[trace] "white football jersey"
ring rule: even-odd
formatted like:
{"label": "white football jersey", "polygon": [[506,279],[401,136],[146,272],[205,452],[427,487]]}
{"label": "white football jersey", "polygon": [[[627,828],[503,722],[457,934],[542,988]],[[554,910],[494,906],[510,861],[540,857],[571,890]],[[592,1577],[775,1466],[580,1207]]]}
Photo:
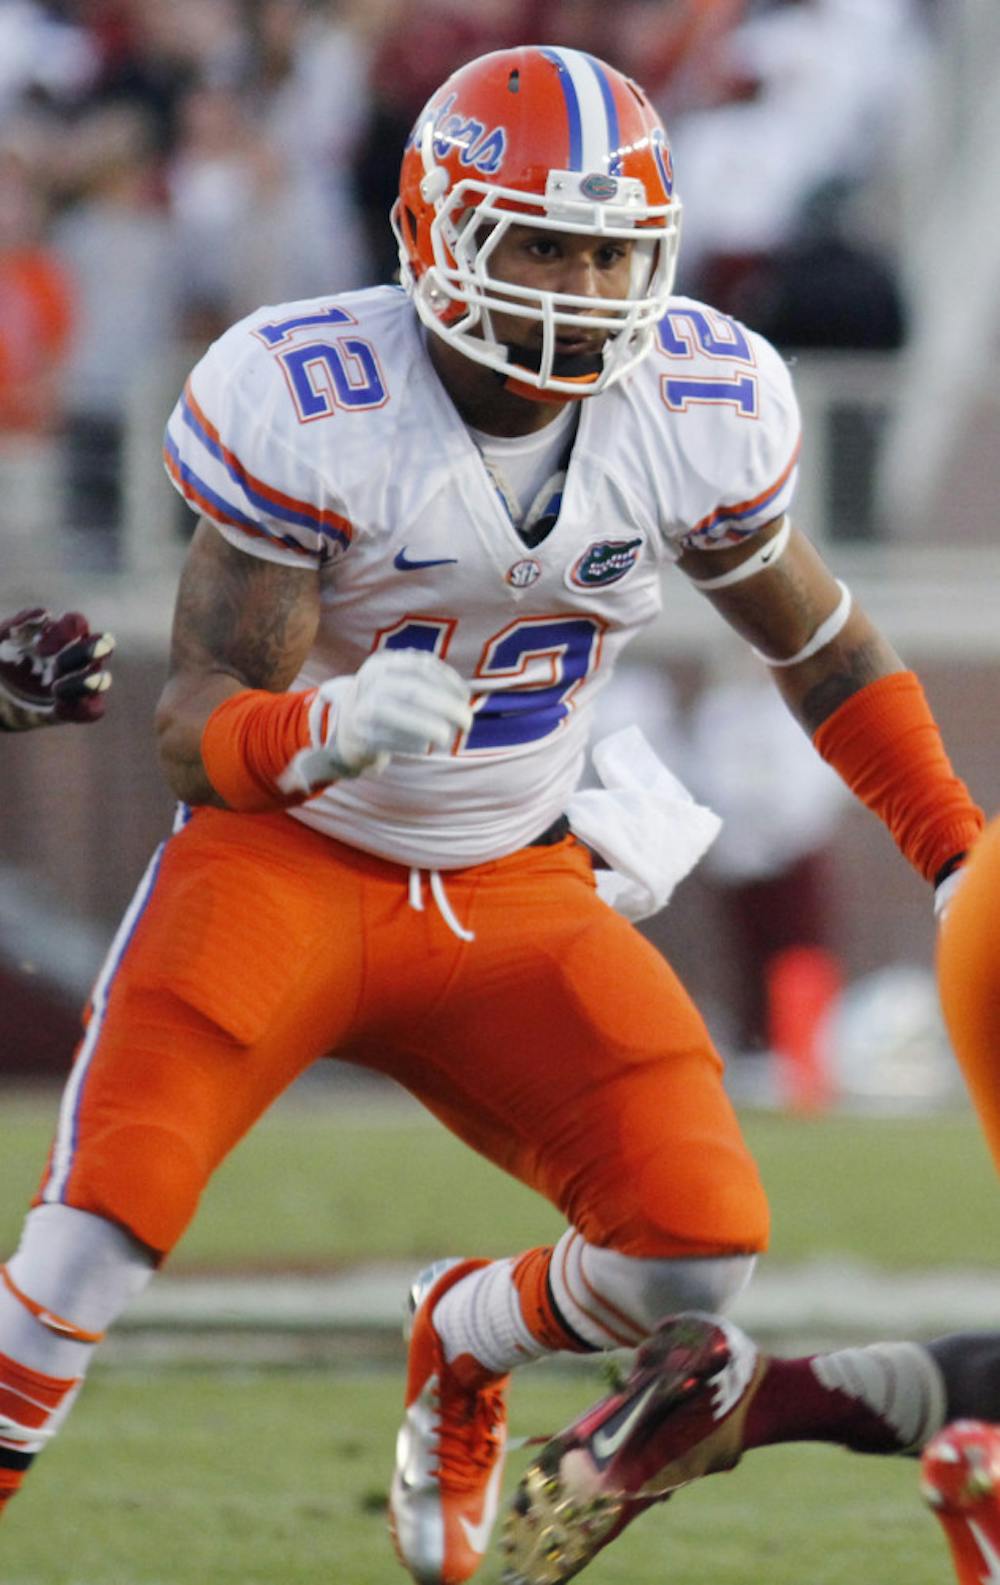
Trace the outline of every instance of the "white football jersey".
{"label": "white football jersey", "polygon": [[473,688],[474,724],[446,750],[393,758],[383,774],[338,782],[293,813],[305,823],[357,847],[409,865],[446,869],[489,861],[531,842],[562,813],[583,768],[590,704],[631,636],[661,610],[661,570],[687,546],[730,544],[787,511],[795,484],[799,413],[786,367],[768,342],[711,308],[678,297],[663,321],[655,350],[626,379],[580,404],[580,420],[552,530],[534,549],[526,548],[472,438],[432,367],[418,318],[400,288],[379,288],[259,310],[227,331],[197,364],[168,423],[164,455],[170,476],[192,507],[247,553],[317,571],[323,612],[315,645],[293,688],[305,688],[356,669],[378,647],[418,647],[445,658]]}

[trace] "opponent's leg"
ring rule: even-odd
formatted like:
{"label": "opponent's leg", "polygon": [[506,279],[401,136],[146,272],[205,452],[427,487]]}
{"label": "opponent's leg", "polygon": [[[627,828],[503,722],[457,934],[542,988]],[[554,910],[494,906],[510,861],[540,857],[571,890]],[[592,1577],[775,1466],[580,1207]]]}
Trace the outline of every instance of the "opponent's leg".
{"label": "opponent's leg", "polygon": [[957,1334],[928,1343],[888,1342],[788,1360],[764,1357],[739,1328],[717,1316],[689,1313],[666,1320],[637,1356],[636,1366],[622,1391],[601,1400],[545,1447],[525,1478],[503,1532],[509,1585],[556,1585],[572,1577],[605,1541],[604,1527],[619,1531],[639,1506],[704,1475],[730,1468],[750,1449],[790,1441],[823,1441],[864,1453],[916,1453],[948,1422],[967,1418],[1000,1422],[1000,1333]]}

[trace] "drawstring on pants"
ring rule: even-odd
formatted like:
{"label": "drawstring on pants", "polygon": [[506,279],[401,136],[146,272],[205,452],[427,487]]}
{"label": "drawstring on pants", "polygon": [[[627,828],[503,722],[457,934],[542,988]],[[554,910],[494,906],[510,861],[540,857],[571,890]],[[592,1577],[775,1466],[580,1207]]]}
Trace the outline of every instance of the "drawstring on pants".
{"label": "drawstring on pants", "polygon": [[[475,940],[475,932],[467,929],[460,923],[449,901],[441,874],[437,869],[428,870],[431,895],[445,924],[458,939],[469,942]],[[419,912],[424,911],[424,905],[422,883],[422,871],[417,867],[411,867],[409,874],[409,906]]]}

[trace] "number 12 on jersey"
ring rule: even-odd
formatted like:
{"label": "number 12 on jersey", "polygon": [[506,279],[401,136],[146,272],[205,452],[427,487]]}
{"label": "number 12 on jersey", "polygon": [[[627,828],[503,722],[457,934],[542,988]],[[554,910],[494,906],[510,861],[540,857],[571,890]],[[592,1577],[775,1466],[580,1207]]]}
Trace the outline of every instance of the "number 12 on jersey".
{"label": "number 12 on jersey", "polygon": [[[494,751],[513,748],[546,737],[558,729],[572,707],[573,696],[598,664],[605,623],[583,616],[540,616],[520,618],[487,641],[472,681],[510,681],[511,687],[493,687],[474,696],[475,720],[460,748],[464,751]],[[415,649],[441,654],[457,624],[453,619],[412,618],[380,636],[378,648]]]}
{"label": "number 12 on jersey", "polygon": [[[702,309],[670,309],[658,326],[657,334],[660,351],[670,359],[693,361],[695,345],[706,358],[737,365],[746,364],[756,369],[756,360],[748,339],[739,324],[725,315],[713,313],[711,317]],[[758,383],[755,374],[736,372],[729,378],[710,374],[661,375],[661,394],[664,402],[671,411],[686,412],[691,404],[732,404],[740,416],[756,418],[758,411]]]}

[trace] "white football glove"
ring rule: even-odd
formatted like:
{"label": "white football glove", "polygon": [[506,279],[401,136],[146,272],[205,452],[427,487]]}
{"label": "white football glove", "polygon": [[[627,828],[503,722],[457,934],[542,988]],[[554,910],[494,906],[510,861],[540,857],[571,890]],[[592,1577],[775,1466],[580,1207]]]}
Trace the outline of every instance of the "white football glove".
{"label": "white football glove", "polygon": [[469,729],[473,720],[468,687],[454,668],[433,654],[410,650],[381,650],[370,656],[354,675],[329,680],[319,687],[309,713],[312,747],[298,751],[278,780],[284,794],[313,792],[339,778],[354,778],[367,770],[379,775],[394,754],[422,755],[433,747],[446,748],[457,731]]}

